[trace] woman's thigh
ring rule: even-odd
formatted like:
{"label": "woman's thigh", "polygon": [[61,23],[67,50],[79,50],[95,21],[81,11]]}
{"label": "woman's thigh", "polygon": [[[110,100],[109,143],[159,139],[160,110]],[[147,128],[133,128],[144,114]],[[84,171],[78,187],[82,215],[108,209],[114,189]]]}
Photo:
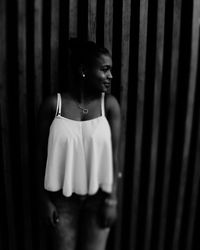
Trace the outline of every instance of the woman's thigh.
{"label": "woman's thigh", "polygon": [[106,248],[107,239],[109,234],[110,230],[109,228],[101,228],[98,223],[98,221],[96,217],[96,214],[92,213],[90,214],[84,215],[84,217],[82,219],[81,227],[81,231],[80,235],[81,237],[80,242],[81,250],[105,250]]}
{"label": "woman's thigh", "polygon": [[62,199],[57,199],[53,201],[56,207],[58,213],[59,219],[58,224],[57,222],[54,226],[50,226],[49,235],[50,239],[52,243],[53,249],[58,250],[75,250],[76,248],[77,238],[77,234],[79,210],[80,205],[75,201],[69,198],[67,199],[60,198]]}
{"label": "woman's thigh", "polygon": [[80,224],[79,241],[81,248],[80,247],[77,249],[86,250],[105,250],[108,236],[110,231],[110,228],[104,228],[100,226],[99,219],[99,209],[103,198],[101,193],[99,193],[87,201],[81,215]]}

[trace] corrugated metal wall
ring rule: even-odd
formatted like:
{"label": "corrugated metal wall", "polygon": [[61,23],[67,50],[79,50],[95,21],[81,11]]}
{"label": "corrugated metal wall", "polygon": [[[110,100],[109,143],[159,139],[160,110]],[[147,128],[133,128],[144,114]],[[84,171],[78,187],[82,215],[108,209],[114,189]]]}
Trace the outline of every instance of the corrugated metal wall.
{"label": "corrugated metal wall", "polygon": [[66,49],[66,42],[69,37],[79,36],[98,41],[110,49],[113,55],[113,69],[114,77],[112,91],[120,102],[122,113],[121,151],[120,160],[124,175],[120,185],[119,219],[109,238],[108,248],[118,250],[192,250],[200,248],[199,238],[200,224],[200,194],[199,190],[200,170],[200,87],[198,83],[200,78],[199,70],[199,44],[200,0],[187,0],[118,0],[59,0],[37,0],[33,1],[19,0],[12,1],[0,0],[0,123],[1,127],[0,142],[0,195],[1,201],[0,210],[0,249],[18,250],[49,249],[37,217],[37,210],[35,186],[35,167],[33,163],[35,142],[35,125],[38,108],[42,100],[49,94],[65,88],[67,84]]}

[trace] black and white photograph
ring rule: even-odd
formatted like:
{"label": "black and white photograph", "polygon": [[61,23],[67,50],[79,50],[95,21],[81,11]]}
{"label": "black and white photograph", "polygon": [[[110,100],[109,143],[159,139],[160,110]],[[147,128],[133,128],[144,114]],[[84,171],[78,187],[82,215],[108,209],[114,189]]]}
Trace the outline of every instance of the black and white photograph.
{"label": "black and white photograph", "polygon": [[200,250],[200,83],[200,13],[200,0],[0,0],[0,192],[0,250]]}

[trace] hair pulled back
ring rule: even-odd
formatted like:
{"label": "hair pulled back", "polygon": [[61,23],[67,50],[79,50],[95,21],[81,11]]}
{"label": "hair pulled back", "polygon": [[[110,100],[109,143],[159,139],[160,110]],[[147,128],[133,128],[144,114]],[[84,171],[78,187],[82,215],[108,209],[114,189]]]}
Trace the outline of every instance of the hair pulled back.
{"label": "hair pulled back", "polygon": [[104,47],[99,46],[98,44],[92,41],[83,41],[77,38],[71,38],[68,42],[68,46],[70,58],[71,63],[74,70],[77,70],[81,67],[79,66],[84,66],[89,67],[93,65],[96,59],[100,57],[102,55],[110,55],[109,50]]}

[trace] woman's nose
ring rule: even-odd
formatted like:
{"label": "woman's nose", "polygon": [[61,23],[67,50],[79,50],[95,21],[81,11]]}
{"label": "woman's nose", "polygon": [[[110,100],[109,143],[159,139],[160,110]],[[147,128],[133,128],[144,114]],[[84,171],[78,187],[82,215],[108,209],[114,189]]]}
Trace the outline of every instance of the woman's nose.
{"label": "woman's nose", "polygon": [[113,76],[111,72],[112,71],[108,71],[108,78],[111,79],[113,78]]}

